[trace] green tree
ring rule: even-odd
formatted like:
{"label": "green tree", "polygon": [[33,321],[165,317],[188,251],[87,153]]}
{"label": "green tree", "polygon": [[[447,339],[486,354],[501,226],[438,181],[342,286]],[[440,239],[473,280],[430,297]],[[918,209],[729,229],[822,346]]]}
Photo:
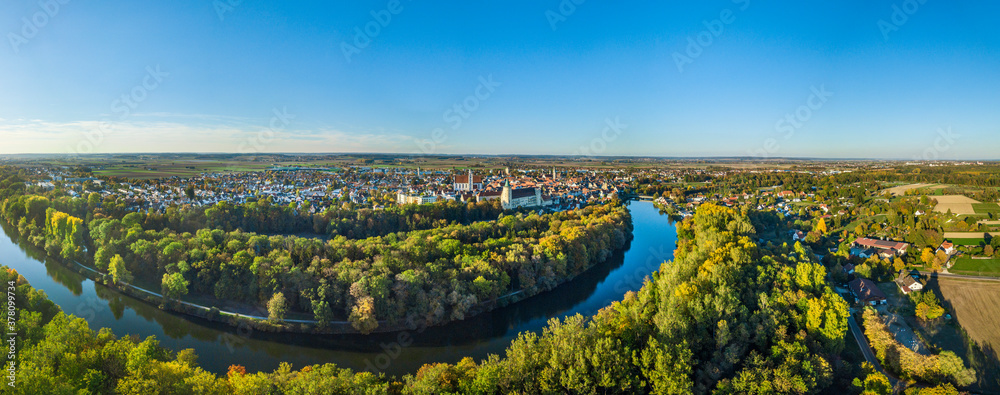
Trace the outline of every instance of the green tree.
{"label": "green tree", "polygon": [[177,272],[170,274],[164,274],[161,283],[161,288],[162,292],[166,297],[175,299],[187,294],[189,282],[185,279],[183,274],[179,272]]}
{"label": "green tree", "polygon": [[121,256],[116,254],[115,256],[111,258],[109,266],[109,273],[112,277],[113,282],[116,284],[126,284],[131,282],[133,278],[132,274],[126,267],[124,260]]}
{"label": "green tree", "polygon": [[283,322],[287,309],[285,295],[281,292],[276,292],[269,301],[267,305],[268,306],[269,318],[272,322]]}

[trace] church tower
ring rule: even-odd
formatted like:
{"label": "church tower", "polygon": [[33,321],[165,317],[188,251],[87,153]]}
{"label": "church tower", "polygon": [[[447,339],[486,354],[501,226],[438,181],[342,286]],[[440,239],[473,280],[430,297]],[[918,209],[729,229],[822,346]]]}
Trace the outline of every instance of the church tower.
{"label": "church tower", "polygon": [[501,203],[504,209],[509,209],[511,205],[512,197],[512,191],[509,180],[505,180],[501,195]]}

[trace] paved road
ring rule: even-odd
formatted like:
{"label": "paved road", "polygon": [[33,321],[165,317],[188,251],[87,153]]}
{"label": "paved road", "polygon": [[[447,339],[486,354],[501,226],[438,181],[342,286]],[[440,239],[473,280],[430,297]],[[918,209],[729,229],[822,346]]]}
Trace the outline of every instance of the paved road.
{"label": "paved road", "polygon": [[866,360],[873,365],[878,372],[886,376],[889,380],[892,386],[895,387],[898,381],[898,379],[892,375],[888,374],[882,367],[863,333],[853,317],[848,317],[849,327]]}

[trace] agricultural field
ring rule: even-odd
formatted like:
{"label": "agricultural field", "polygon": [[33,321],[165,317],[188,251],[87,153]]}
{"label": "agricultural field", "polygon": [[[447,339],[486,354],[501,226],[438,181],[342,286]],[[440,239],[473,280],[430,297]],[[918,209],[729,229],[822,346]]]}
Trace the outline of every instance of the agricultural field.
{"label": "agricultural field", "polygon": [[904,196],[907,190],[920,189],[937,185],[935,184],[909,184],[907,185],[902,185],[887,189],[882,192],[888,192],[895,196]]}
{"label": "agricultural field", "polygon": [[983,276],[993,276],[1000,277],[1000,259],[983,259],[961,258],[949,269],[949,273]]}
{"label": "agricultural field", "polygon": [[973,206],[976,204],[982,204],[980,202],[965,196],[957,195],[948,195],[946,196],[938,196],[934,198],[938,201],[935,211],[945,213],[949,211],[955,214],[961,214],[972,215],[977,213]]}
{"label": "agricultural field", "polygon": [[977,214],[1000,214],[1000,204],[994,203],[980,203],[978,204],[973,204],[973,208]]}
{"label": "agricultural field", "polygon": [[941,298],[945,306],[972,340],[978,344],[983,353],[970,352],[964,338],[959,333],[948,333],[947,339],[935,339],[936,344],[956,352],[978,372],[979,380],[976,387],[980,390],[995,390],[1000,387],[1000,323],[1000,281],[973,280],[938,277],[928,282],[928,288],[935,291]]}

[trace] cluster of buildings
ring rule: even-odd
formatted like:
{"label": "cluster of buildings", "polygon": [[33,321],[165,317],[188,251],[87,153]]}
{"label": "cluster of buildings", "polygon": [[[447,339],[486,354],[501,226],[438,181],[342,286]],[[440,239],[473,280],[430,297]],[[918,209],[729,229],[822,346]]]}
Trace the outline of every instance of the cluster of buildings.
{"label": "cluster of buildings", "polygon": [[[511,176],[509,169],[500,175],[479,175],[470,170],[465,174],[452,175],[450,188],[446,185],[427,183],[419,183],[397,191],[397,204],[426,204],[446,200],[453,200],[465,202],[477,202],[498,200],[505,209],[527,208],[557,211],[578,208],[584,205],[609,199],[626,187],[630,179],[622,178],[609,180],[606,175],[591,171],[578,171],[568,174],[561,174],[553,169],[551,175],[536,171],[520,176]],[[418,169],[418,178],[422,178]]]}

